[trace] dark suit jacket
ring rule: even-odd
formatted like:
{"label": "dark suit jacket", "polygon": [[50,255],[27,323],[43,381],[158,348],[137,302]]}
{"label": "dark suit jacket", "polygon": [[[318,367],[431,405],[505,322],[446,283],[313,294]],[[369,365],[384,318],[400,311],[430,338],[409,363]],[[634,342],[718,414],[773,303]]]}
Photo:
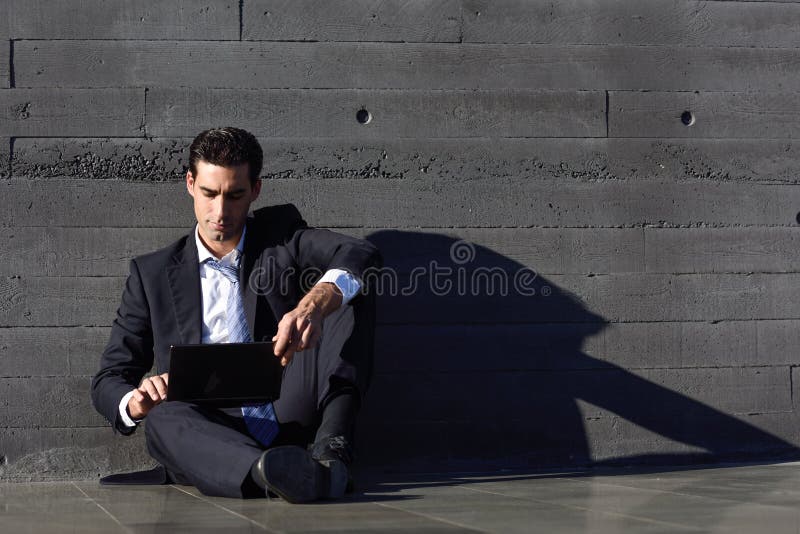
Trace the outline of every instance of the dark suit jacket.
{"label": "dark suit jacket", "polygon": [[[101,358],[100,369],[92,381],[92,399],[95,407],[120,433],[129,434],[135,430],[124,427],[119,416],[119,404],[123,396],[137,385],[155,363],[158,373],[169,372],[169,347],[174,344],[200,343],[202,323],[201,291],[196,243],[193,231],[176,242],[158,251],[133,259],[116,318],[113,323],[110,338]],[[271,340],[280,318],[295,307],[304,294],[325,271],[332,268],[345,269],[362,279],[366,268],[380,266],[380,256],[376,248],[368,242],[321,229],[309,228],[293,204],[261,208],[248,220],[240,276],[244,289],[244,307],[253,340]]]}

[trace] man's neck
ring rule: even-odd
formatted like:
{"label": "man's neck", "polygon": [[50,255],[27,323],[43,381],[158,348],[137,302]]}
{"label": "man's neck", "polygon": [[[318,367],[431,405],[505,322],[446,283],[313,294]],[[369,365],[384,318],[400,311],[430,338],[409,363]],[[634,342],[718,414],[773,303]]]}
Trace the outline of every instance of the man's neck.
{"label": "man's neck", "polygon": [[198,232],[199,239],[205,248],[218,259],[221,259],[235,249],[241,238],[241,232],[236,239],[221,241],[213,241],[209,242],[202,234],[201,232]]}

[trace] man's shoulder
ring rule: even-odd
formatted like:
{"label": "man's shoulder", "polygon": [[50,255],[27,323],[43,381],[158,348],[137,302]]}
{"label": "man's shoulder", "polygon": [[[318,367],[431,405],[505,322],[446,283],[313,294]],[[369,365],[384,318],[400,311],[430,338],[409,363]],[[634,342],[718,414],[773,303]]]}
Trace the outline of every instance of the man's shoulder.
{"label": "man's shoulder", "polygon": [[188,233],[172,243],[164,247],[148,253],[134,257],[133,260],[141,270],[159,270],[174,262],[174,258],[180,258],[184,253],[187,246],[191,244],[189,239],[193,238],[192,233]]}
{"label": "man's shoulder", "polygon": [[281,204],[279,205],[272,205],[263,207],[253,211],[253,218],[256,223],[261,224],[279,224],[297,222],[303,222],[302,216],[297,208],[294,204]]}
{"label": "man's shoulder", "polygon": [[253,212],[248,228],[252,227],[258,231],[269,235],[274,238],[280,238],[290,236],[295,230],[306,226],[306,222],[303,219],[298,209],[292,204],[282,204],[280,205],[273,205],[260,208]]}

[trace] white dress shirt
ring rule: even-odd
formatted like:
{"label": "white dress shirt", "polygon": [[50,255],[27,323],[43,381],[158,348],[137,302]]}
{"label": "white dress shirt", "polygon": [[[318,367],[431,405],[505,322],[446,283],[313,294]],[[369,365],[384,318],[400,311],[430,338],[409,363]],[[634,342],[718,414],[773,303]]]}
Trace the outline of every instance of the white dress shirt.
{"label": "white dress shirt", "polygon": [[[243,250],[246,228],[243,232],[238,244],[231,252],[219,259],[205,247],[200,238],[198,228],[195,227],[195,238],[198,254],[202,299],[202,323],[201,342],[205,344],[210,343],[225,343],[229,341],[229,335],[226,314],[228,297],[233,285],[223,274],[207,265],[207,259],[215,259],[223,265],[238,266]],[[361,283],[356,276],[343,269],[329,269],[314,285],[325,282],[334,283],[343,295],[342,305],[346,304],[360,291]],[[136,426],[139,421],[131,418],[128,413],[127,407],[134,389],[121,398],[119,409],[122,422],[128,427]]]}

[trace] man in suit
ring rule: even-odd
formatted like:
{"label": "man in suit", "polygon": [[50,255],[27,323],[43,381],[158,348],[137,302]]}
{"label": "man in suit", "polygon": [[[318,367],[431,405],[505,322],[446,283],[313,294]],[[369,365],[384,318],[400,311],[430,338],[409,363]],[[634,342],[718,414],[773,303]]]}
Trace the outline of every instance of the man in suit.
{"label": "man in suit", "polygon": [[[235,127],[203,131],[192,143],[186,185],[198,223],[191,233],[161,250],[133,259],[117,315],[92,386],[92,402],[117,432],[129,435],[145,420],[146,443],[151,456],[164,467],[165,480],[191,484],[207,495],[246,497],[274,492],[292,503],[340,497],[349,481],[354,421],[371,374],[375,298],[362,288],[364,271],[381,263],[378,251],[367,242],[320,229],[309,228],[292,205],[265,207],[249,217],[250,207],[261,191],[262,150],[255,137]],[[240,342],[274,340],[274,353],[284,367],[280,398],[271,404],[219,409],[178,401],[165,402],[169,388],[169,347],[174,344]],[[311,273],[320,279],[310,289],[302,287]],[[156,373],[145,378],[155,364]]]}

